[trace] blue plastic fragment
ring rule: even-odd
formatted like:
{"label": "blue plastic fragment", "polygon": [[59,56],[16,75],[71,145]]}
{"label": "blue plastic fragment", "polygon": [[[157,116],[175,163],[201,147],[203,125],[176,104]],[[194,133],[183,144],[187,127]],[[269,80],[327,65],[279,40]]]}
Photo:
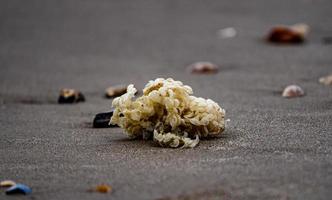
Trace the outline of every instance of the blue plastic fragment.
{"label": "blue plastic fragment", "polygon": [[8,195],[15,194],[22,194],[26,195],[32,193],[32,189],[29,187],[23,184],[18,184],[14,185],[6,190],[6,194]]}

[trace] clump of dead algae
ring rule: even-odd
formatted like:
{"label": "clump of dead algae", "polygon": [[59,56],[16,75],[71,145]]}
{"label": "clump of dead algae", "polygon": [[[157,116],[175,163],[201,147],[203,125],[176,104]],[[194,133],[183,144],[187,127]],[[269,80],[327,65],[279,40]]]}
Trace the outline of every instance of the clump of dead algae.
{"label": "clump of dead algae", "polygon": [[166,79],[158,78],[149,82],[143,90],[143,95],[135,99],[135,94],[137,91],[132,84],[127,87],[127,92],[121,96],[114,99],[112,105],[115,109],[112,117],[110,123],[119,125],[130,138],[151,138],[161,146],[174,148],[179,147],[195,147],[199,142],[199,138],[213,137],[221,134],[225,128],[225,110],[220,107],[217,103],[210,99],[199,98],[191,95],[193,94],[192,88],[179,81],[175,81],[170,78]]}

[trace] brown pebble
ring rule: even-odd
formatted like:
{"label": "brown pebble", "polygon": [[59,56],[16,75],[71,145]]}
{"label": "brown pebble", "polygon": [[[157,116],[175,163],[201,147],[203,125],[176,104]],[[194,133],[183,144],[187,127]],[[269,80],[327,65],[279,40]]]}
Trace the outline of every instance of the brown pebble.
{"label": "brown pebble", "polygon": [[292,26],[284,26],[282,25],[273,27],[269,33],[267,37],[268,41],[273,43],[288,44],[297,44],[302,43],[304,42],[309,31],[309,26],[305,24],[296,24]]}
{"label": "brown pebble", "polygon": [[304,96],[304,92],[302,88],[296,85],[290,85],[286,87],[283,91],[282,96],[286,98],[291,98]]}
{"label": "brown pebble", "polygon": [[101,185],[97,185],[94,189],[95,192],[104,193],[110,193],[112,191],[112,187],[110,185],[102,184]]}
{"label": "brown pebble", "polygon": [[64,88],[66,89],[61,89],[60,92],[58,100],[59,105],[60,104],[73,103],[84,102],[85,100],[85,99],[84,95],[80,92],[73,89],[72,89]]}
{"label": "brown pebble", "polygon": [[16,184],[14,181],[9,180],[5,180],[0,182],[0,187],[10,187]]}
{"label": "brown pebble", "polygon": [[329,75],[324,77],[321,77],[319,80],[319,82],[325,85],[332,85],[332,74]]}
{"label": "brown pebble", "polygon": [[191,64],[188,68],[190,69],[191,73],[198,74],[213,74],[218,72],[219,68],[217,65],[210,62],[198,62]]}
{"label": "brown pebble", "polygon": [[106,89],[105,97],[107,98],[111,98],[120,96],[126,93],[127,89],[128,88],[124,85],[119,85],[117,86],[112,86]]}

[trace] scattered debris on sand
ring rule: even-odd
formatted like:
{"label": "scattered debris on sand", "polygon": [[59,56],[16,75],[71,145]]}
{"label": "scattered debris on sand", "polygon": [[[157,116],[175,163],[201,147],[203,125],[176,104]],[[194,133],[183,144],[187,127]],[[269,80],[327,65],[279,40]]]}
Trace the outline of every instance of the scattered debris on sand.
{"label": "scattered debris on sand", "polygon": [[93,127],[96,128],[104,128],[117,127],[119,126],[110,124],[110,120],[113,115],[113,109],[112,111],[104,113],[98,113],[94,118],[93,123]]}
{"label": "scattered debris on sand", "polygon": [[300,97],[304,96],[304,92],[302,88],[300,86],[296,85],[290,85],[286,87],[283,91],[282,96],[286,98],[289,98]]}
{"label": "scattered debris on sand", "polygon": [[214,64],[210,62],[197,62],[188,66],[189,71],[194,74],[214,74],[218,72],[219,70],[219,69],[218,65]]}
{"label": "scattered debris on sand", "polygon": [[26,195],[32,193],[32,189],[29,187],[23,184],[17,183],[19,184],[16,184],[7,189],[6,192],[7,195],[22,194]]}
{"label": "scattered debris on sand", "polygon": [[143,96],[133,99],[137,91],[132,84],[128,86],[127,93],[113,100],[112,106],[115,108],[114,113],[111,119],[111,124],[116,124],[125,130],[126,134],[131,138],[142,138],[143,134],[150,134],[155,142],[161,146],[166,147],[195,147],[198,143],[200,138],[219,136],[225,129],[225,111],[216,103],[210,99],[199,98],[191,95],[193,93],[192,88],[179,81],[175,81],[169,77],[169,79],[157,78],[156,80],[150,81],[143,90]]}
{"label": "scattered debris on sand", "polygon": [[330,75],[319,78],[319,82],[325,85],[332,85],[332,74],[330,74]]}
{"label": "scattered debris on sand", "polygon": [[60,90],[60,94],[58,99],[58,103],[61,104],[68,104],[82,102],[86,101],[84,96],[81,92],[77,91],[74,89],[69,89],[65,88]]}
{"label": "scattered debris on sand", "polygon": [[120,96],[124,94],[125,92],[126,94],[127,87],[124,85],[119,85],[115,86],[111,86],[106,89],[105,96],[107,98],[111,98]]}
{"label": "scattered debris on sand", "polygon": [[306,24],[300,23],[302,24],[297,24],[290,26],[281,25],[273,27],[270,31],[267,37],[267,41],[274,43],[285,44],[298,44],[303,43],[306,39],[307,35],[309,32],[309,26]]}

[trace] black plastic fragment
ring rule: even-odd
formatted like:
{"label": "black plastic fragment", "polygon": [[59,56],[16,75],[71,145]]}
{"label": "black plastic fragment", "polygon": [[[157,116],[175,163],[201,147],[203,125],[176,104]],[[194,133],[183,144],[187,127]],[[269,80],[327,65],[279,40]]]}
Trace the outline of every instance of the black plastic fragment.
{"label": "black plastic fragment", "polygon": [[113,111],[109,111],[111,112],[102,113],[98,113],[95,117],[93,121],[93,127],[96,128],[104,128],[119,127],[116,125],[109,124],[111,118],[113,114]]}

